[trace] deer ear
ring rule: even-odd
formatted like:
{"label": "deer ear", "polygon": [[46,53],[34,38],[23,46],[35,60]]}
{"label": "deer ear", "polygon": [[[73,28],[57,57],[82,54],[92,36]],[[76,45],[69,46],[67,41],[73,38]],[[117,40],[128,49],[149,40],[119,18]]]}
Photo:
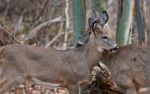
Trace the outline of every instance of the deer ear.
{"label": "deer ear", "polygon": [[99,13],[95,10],[92,16],[94,18],[99,19],[99,15],[100,17]]}
{"label": "deer ear", "polygon": [[92,28],[95,21],[95,19],[93,18],[89,18],[88,21],[89,27]]}
{"label": "deer ear", "polygon": [[100,17],[100,25],[104,26],[108,21],[109,17],[107,12],[106,11],[102,11],[102,13]]}

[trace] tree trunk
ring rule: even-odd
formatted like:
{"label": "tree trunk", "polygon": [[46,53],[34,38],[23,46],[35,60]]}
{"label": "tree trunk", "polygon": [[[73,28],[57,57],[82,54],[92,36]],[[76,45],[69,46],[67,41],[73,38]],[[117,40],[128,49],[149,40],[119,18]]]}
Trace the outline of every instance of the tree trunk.
{"label": "tree trunk", "polygon": [[73,4],[73,27],[74,33],[73,34],[74,42],[74,46],[76,46],[78,39],[82,36],[83,32],[84,30],[85,32],[85,16],[86,18],[85,9],[85,0],[72,0]]}
{"label": "tree trunk", "polygon": [[105,8],[105,4],[104,0],[91,0],[91,4],[92,14],[95,10],[96,11],[100,13],[107,8]]}
{"label": "tree trunk", "polygon": [[[131,37],[130,39],[131,34],[130,36],[131,32],[130,34],[131,31],[132,21],[133,14],[134,0],[123,0],[122,5],[123,6],[121,12],[119,13],[122,13],[118,21],[117,31],[116,35],[116,39],[119,45],[124,45],[128,44],[131,40],[130,41]],[[121,0],[117,0],[119,1]]]}
{"label": "tree trunk", "polygon": [[146,31],[145,28],[146,30],[144,23],[145,25],[145,21],[143,20],[145,20],[143,8],[144,7],[142,3],[142,0],[135,0],[135,18],[136,24],[138,35],[138,40],[140,45],[144,45],[148,43],[146,43],[147,41],[146,34],[147,36]]}

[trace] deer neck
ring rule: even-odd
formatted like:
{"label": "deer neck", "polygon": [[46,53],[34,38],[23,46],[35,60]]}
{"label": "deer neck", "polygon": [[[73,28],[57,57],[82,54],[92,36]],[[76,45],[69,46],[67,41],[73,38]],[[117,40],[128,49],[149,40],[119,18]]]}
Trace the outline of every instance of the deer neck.
{"label": "deer neck", "polygon": [[[86,58],[86,62],[84,62],[87,63],[90,70],[92,70],[95,65],[97,65],[98,61],[99,61],[99,59],[102,52],[99,52],[97,48],[94,48],[91,46],[91,49],[87,49],[87,51],[85,52],[85,56],[89,58]],[[93,49],[92,48],[93,48]]]}
{"label": "deer neck", "polygon": [[95,42],[89,41],[87,45],[84,45],[84,46],[80,48],[79,55],[80,56],[84,58],[85,62],[82,63],[85,63],[86,67],[87,65],[90,71],[91,71],[96,64],[97,64],[99,59],[102,52],[99,52],[96,45],[93,43]]}

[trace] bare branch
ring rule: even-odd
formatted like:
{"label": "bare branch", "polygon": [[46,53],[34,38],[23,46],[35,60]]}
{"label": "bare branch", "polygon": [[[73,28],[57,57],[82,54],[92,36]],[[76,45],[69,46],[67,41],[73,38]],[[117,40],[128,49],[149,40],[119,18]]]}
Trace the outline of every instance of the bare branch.
{"label": "bare branch", "polygon": [[42,9],[37,17],[38,20],[40,17],[43,13],[48,4],[50,0],[47,0],[44,5],[43,9]]}
{"label": "bare branch", "polygon": [[62,49],[65,49],[63,50],[67,49],[67,43],[68,37],[68,33],[67,33],[69,29],[69,17],[68,13],[69,5],[68,0],[66,0],[65,14],[66,18],[66,28],[64,36],[64,41]]}
{"label": "bare branch", "polygon": [[0,29],[1,29],[6,33],[13,38],[14,38],[14,41],[19,44],[22,44],[22,42],[15,38],[12,34],[12,33],[9,32],[0,25]]}
{"label": "bare branch", "polygon": [[62,32],[58,33],[48,44],[46,44],[45,48],[48,48],[58,37],[64,34],[64,32]]}
{"label": "bare branch", "polygon": [[[45,48],[48,48],[53,42],[54,44],[54,40],[55,41],[59,38],[57,37],[61,37],[59,36],[66,34],[63,32],[58,33],[48,44],[46,44]],[[70,31],[68,31],[67,34],[72,33],[74,31],[72,30]],[[64,50],[64,49],[63,48],[63,50]]]}
{"label": "bare branch", "polygon": [[45,48],[48,48],[60,35],[62,35],[63,24],[63,20],[60,25],[60,28],[58,33],[48,44],[47,42]]}
{"label": "bare branch", "polygon": [[52,19],[42,23],[36,27],[32,30],[29,32],[33,33],[36,32],[42,28],[52,23],[59,22],[61,22],[62,18],[60,15],[59,17]]}
{"label": "bare branch", "polygon": [[[21,27],[22,27],[23,15],[20,16],[14,28],[14,33],[15,33],[21,30]],[[14,34],[15,35],[15,34]]]}
{"label": "bare branch", "polygon": [[25,39],[25,40],[29,40],[30,39],[37,34],[38,31],[42,28],[52,23],[64,21],[66,19],[62,19],[62,17],[60,15],[59,17],[46,21],[40,24],[31,30],[28,32],[30,32]]}

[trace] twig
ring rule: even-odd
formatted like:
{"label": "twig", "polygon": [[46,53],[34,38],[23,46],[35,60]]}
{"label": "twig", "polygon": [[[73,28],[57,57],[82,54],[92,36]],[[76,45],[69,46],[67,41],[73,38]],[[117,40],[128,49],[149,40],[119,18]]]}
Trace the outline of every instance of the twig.
{"label": "twig", "polygon": [[[20,16],[16,24],[14,29],[14,33],[15,33],[21,30],[22,21],[23,21],[23,15]],[[14,34],[15,35],[15,34]]]}
{"label": "twig", "polygon": [[21,41],[20,41],[17,39],[13,37],[12,33],[11,33],[6,30],[1,26],[0,25],[0,29],[1,29],[13,38],[14,38],[14,41],[19,44],[22,44]]}
{"label": "twig", "polygon": [[22,31],[21,30],[23,18],[23,13],[19,18],[17,22],[14,27],[13,36],[14,41],[16,38],[16,32]]}
{"label": "twig", "polygon": [[50,0],[47,0],[45,3],[43,8],[40,12],[37,18],[38,20],[40,17],[43,13]]}
{"label": "twig", "polygon": [[60,35],[62,35],[63,24],[63,20],[60,25],[60,28],[58,34],[47,44],[46,44],[45,48],[48,48]]}
{"label": "twig", "polygon": [[48,44],[46,44],[45,48],[48,48],[58,37],[64,34],[64,32],[62,32],[58,33]]}
{"label": "twig", "polygon": [[59,33],[62,32],[64,22],[62,21],[60,25]]}
{"label": "twig", "polygon": [[[64,34],[66,33],[63,32],[61,32],[57,34],[45,47],[46,48],[48,48],[53,42],[54,44],[54,40],[55,42],[58,38],[59,37]],[[72,30],[70,31],[68,31],[67,34],[72,33],[74,31]]]}
{"label": "twig", "polygon": [[66,29],[64,33],[64,39],[63,48],[64,50],[67,49],[67,43],[68,37],[68,33],[67,33],[69,29],[69,17],[68,13],[69,5],[68,0],[66,0],[65,14],[66,18]]}
{"label": "twig", "polygon": [[59,22],[63,19],[62,18],[60,15],[59,17],[52,19],[42,23],[36,27],[32,30],[30,32],[34,33],[35,32],[36,32],[41,29],[41,28],[46,26],[50,24],[51,23]]}
{"label": "twig", "polygon": [[40,24],[31,30],[28,32],[30,32],[25,39],[25,40],[29,40],[30,39],[37,34],[38,31],[42,28],[52,23],[64,21],[66,19],[62,19],[62,17],[60,15],[59,17],[46,21]]}

